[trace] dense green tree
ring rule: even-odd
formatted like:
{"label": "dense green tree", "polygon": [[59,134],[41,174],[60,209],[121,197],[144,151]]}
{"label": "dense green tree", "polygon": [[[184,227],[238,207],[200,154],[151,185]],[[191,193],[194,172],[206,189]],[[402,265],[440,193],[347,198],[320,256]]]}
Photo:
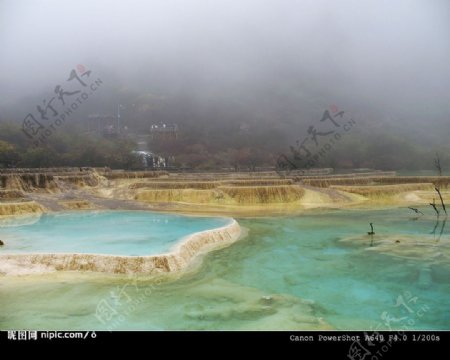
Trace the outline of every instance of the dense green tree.
{"label": "dense green tree", "polygon": [[16,149],[16,147],[8,142],[0,140],[0,167],[15,167],[20,160],[20,156]]}

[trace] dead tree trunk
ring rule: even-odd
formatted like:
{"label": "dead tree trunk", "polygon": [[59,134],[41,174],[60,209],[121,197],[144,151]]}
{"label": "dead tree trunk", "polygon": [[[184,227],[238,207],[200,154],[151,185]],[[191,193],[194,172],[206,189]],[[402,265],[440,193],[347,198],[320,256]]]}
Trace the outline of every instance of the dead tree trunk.
{"label": "dead tree trunk", "polygon": [[439,196],[441,203],[443,209],[446,215],[447,215],[446,207],[444,202],[440,191],[438,187],[435,187],[435,189]]}

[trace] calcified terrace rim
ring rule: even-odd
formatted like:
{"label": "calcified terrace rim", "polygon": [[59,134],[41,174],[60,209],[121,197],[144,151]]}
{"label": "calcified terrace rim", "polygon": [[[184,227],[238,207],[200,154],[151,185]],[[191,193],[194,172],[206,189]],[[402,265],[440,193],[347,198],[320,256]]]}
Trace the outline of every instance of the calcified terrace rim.
{"label": "calcified terrace rim", "polygon": [[129,256],[94,254],[68,253],[42,253],[20,254],[0,254],[0,262],[4,266],[10,266],[25,270],[30,268],[30,273],[36,273],[56,271],[86,271],[112,273],[127,274],[133,273],[148,274],[169,273],[185,269],[193,258],[200,254],[217,247],[230,244],[238,240],[241,234],[241,228],[236,220],[231,219],[230,223],[222,227],[194,233],[182,238],[168,253],[146,256]]}

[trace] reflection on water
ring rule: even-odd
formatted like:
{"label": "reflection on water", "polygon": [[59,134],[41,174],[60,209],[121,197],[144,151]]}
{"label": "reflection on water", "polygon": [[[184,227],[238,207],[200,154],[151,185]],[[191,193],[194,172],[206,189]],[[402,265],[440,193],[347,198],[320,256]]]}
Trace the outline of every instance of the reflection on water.
{"label": "reflection on water", "polygon": [[[436,222],[434,227],[432,233],[436,242],[440,241],[441,238],[444,232],[444,228],[445,230],[447,220],[447,216],[444,217],[446,218],[441,219],[438,217],[436,218]],[[438,228],[441,223],[440,230],[437,235],[436,233]]]}
{"label": "reflection on water", "polygon": [[[140,278],[134,279],[101,275],[60,273],[37,277],[1,278],[0,291],[0,328],[105,329],[324,329],[328,328],[355,329],[381,328],[450,329],[448,298],[450,291],[450,265],[446,261],[449,251],[449,237],[445,227],[438,243],[429,232],[435,226],[435,218],[427,215],[415,221],[408,221],[411,215],[406,208],[380,211],[332,211],[325,213],[318,212],[287,218],[240,219],[240,224],[249,229],[249,235],[232,246],[209,254],[198,271],[187,274],[180,279],[161,283]],[[411,256],[397,256],[395,252],[376,252],[377,236],[388,237],[392,235],[403,239],[396,247],[411,246],[407,250]],[[366,234],[369,221],[376,226],[374,247],[370,248],[370,240]],[[341,242],[343,238],[361,235],[363,240],[356,245]],[[415,240],[404,246],[403,241],[410,238]]]}

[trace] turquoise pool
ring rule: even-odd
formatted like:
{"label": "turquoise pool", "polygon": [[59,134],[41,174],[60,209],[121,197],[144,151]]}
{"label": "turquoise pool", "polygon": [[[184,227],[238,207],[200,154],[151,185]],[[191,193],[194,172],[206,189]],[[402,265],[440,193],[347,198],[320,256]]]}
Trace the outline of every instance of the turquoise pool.
{"label": "turquoise pool", "polygon": [[30,218],[26,221],[13,223],[9,220],[0,221],[0,237],[6,245],[0,248],[0,253],[84,253],[138,256],[165,253],[182,238],[193,233],[223,226],[229,223],[230,219],[223,218],[195,217],[139,211],[95,211],[93,212],[70,212],[50,214],[46,214],[34,219]]}
{"label": "turquoise pool", "polygon": [[[419,218],[413,217],[408,209],[390,209],[377,211],[354,210],[312,211],[298,216],[237,219],[241,226],[248,228],[248,236],[228,247],[208,254],[197,271],[189,273],[177,280],[159,284],[150,279],[119,276],[59,273],[32,277],[0,277],[0,328],[91,329],[159,329],[262,329],[316,329],[326,327],[338,329],[450,329],[449,297],[450,293],[449,263],[443,263],[441,267],[432,267],[432,279],[426,288],[420,286],[420,271],[448,253],[450,238],[446,227],[440,237],[432,233],[437,223],[429,209],[422,209],[426,216]],[[371,244],[367,241],[354,246],[341,243],[342,238],[367,234],[369,222],[373,222],[377,236],[389,235],[406,237],[415,236],[425,243],[416,257],[403,257],[366,250]],[[437,251],[438,258],[427,257],[426,248]],[[107,319],[99,317],[99,310],[109,310]],[[117,297],[124,291],[128,296]],[[437,229],[440,234],[442,220]]]}

